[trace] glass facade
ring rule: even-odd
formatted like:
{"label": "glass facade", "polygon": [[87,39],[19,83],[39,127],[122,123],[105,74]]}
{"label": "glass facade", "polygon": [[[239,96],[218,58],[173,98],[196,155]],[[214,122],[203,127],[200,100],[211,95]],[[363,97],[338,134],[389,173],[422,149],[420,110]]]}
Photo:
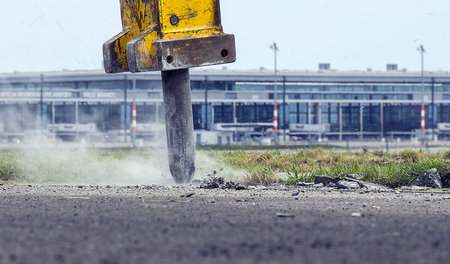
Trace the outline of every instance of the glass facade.
{"label": "glass facade", "polygon": [[274,113],[274,106],[269,104],[249,103],[236,103],[236,110],[237,122],[242,123],[271,123],[273,119]]}
{"label": "glass facade", "polygon": [[233,117],[233,104],[231,103],[217,103],[219,104],[214,104],[214,119],[215,123],[232,123],[234,122]]}
{"label": "glass facade", "polygon": [[[330,76],[281,76],[277,89],[278,119],[280,129],[289,129],[290,124],[329,124],[329,136],[346,135],[383,136],[389,133],[410,133],[420,128],[420,110],[422,95],[422,84],[417,76],[395,76],[386,81],[362,74],[344,78],[336,74]],[[65,75],[45,75],[42,84],[38,75],[17,76],[16,74],[0,77],[0,123],[4,133],[16,133],[44,128],[49,124],[94,123],[100,132],[128,129],[131,125],[131,112],[133,93],[132,75],[83,74],[69,73]],[[216,76],[204,75],[196,73],[191,83],[195,129],[213,129],[214,124],[253,123],[264,123],[267,127],[273,123],[275,90],[271,75],[242,75],[237,76],[220,74]],[[161,81],[159,75],[136,74],[137,123],[148,124],[164,122],[164,106],[162,100]],[[438,123],[450,123],[450,75],[427,79],[424,88],[426,96],[426,128],[436,127]],[[205,89],[208,89],[208,101],[205,105]]]}

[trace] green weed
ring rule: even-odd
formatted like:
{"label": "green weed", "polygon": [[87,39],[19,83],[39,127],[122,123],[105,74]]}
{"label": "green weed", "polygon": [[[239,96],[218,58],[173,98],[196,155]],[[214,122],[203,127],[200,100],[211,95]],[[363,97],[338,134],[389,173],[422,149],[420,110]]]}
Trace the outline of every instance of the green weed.
{"label": "green weed", "polygon": [[18,157],[16,153],[11,153],[4,152],[0,153],[0,180],[5,181],[21,179],[22,175],[21,171],[16,161]]}
{"label": "green weed", "polygon": [[415,179],[426,170],[433,168],[441,170],[450,164],[447,156],[447,152],[437,153],[427,153],[419,151],[407,150],[397,153],[389,153],[380,151],[355,153],[356,152],[331,152],[318,149],[316,150],[303,150],[296,153],[285,153],[275,152],[271,153],[238,152],[234,152],[222,153],[225,163],[233,167],[246,170],[249,174],[248,183],[255,183],[262,184],[271,183],[277,180],[274,176],[279,172],[286,172],[289,176],[285,183],[290,184],[312,181],[314,175],[326,175],[332,177],[345,177],[349,174],[359,174],[366,181],[383,184],[389,186],[396,187],[408,184]]}

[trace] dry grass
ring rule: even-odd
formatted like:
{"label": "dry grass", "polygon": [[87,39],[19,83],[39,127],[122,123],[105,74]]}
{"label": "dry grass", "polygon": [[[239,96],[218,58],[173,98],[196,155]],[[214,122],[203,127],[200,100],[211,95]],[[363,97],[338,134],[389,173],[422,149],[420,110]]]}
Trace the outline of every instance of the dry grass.
{"label": "dry grass", "polygon": [[311,181],[314,175],[326,175],[334,177],[344,177],[350,174],[359,174],[363,176],[363,180],[387,185],[395,187],[408,184],[424,171],[431,168],[443,169],[449,165],[449,161],[448,152],[436,153],[428,153],[419,151],[407,150],[392,154],[380,151],[368,152],[331,152],[318,149],[320,150],[308,150],[295,153],[283,153],[277,152],[273,153],[233,152],[224,153],[223,157],[226,163],[236,168],[245,169],[248,173],[247,182],[253,184],[268,184],[280,181],[274,176],[279,172],[287,172],[290,176],[287,182],[294,184],[300,181]]}
{"label": "dry grass", "polygon": [[[205,167],[205,164],[197,164],[209,171],[227,168],[222,174],[233,174],[229,172],[239,172],[239,175],[245,174],[245,183],[257,185],[266,185],[282,181],[275,176],[280,172],[288,173],[289,178],[283,182],[290,184],[307,181],[312,181],[314,175],[327,175],[333,177],[344,177],[350,174],[359,174],[363,176],[363,180],[395,187],[408,184],[427,169],[436,168],[441,171],[442,175],[447,175],[450,167],[450,150],[439,153],[428,153],[419,151],[407,150],[396,153],[387,153],[382,151],[340,152],[327,151],[320,149],[309,149],[291,153],[269,152],[260,153],[240,151],[234,152],[205,152],[208,159],[203,159],[203,163],[211,163],[211,161],[217,161],[213,167]],[[0,153],[0,180],[5,181],[12,180],[46,182],[92,181],[93,174],[99,174],[98,179],[107,182],[111,181],[114,177],[122,179],[125,175],[136,175],[136,170],[124,171],[123,167],[134,167],[144,169],[145,175],[150,174],[146,171],[156,172],[153,168],[141,168],[143,164],[155,159],[155,154],[150,152],[118,151],[110,151],[106,152],[91,150],[86,152],[74,151],[61,155],[57,152],[45,155],[25,153],[20,151],[4,152]],[[234,173],[229,179],[239,181]],[[143,178],[135,178],[136,182],[140,182]]]}

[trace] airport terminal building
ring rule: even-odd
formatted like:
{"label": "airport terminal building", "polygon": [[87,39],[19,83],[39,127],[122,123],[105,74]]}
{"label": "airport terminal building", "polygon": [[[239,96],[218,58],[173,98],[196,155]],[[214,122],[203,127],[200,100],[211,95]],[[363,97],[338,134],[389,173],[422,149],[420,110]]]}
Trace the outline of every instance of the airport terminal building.
{"label": "airport terminal building", "polygon": [[[408,138],[416,136],[416,130],[420,129],[422,100],[425,100],[426,129],[441,137],[448,137],[450,132],[450,72],[425,73],[422,84],[421,74],[403,71],[372,72],[306,71],[301,72],[287,71],[278,73],[275,92],[275,79],[272,71],[191,70],[191,82],[194,124],[197,131],[222,133],[228,139],[216,143],[221,143],[268,137],[273,133],[274,104],[276,99],[278,107],[278,126],[282,135],[292,141],[318,137],[330,140],[362,139],[392,137]],[[64,71],[60,72],[0,74],[0,133],[4,140],[25,137],[29,131],[42,130],[67,140],[87,134],[110,135],[129,135],[131,124],[132,103],[136,101],[138,132],[143,137],[150,136],[152,128],[160,126],[164,121],[164,109],[161,79],[159,72],[136,74],[106,74],[102,71]],[[197,137],[198,144],[203,141]]]}

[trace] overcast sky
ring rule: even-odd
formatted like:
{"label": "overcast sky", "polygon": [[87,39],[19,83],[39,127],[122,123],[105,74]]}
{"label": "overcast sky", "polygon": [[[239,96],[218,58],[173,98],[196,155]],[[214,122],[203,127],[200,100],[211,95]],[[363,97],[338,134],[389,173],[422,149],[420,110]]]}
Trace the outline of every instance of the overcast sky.
{"label": "overcast sky", "polygon": [[[236,34],[237,46],[237,63],[226,65],[230,69],[244,69],[273,68],[273,53],[269,48],[273,40],[277,42],[280,50],[278,67],[282,69],[299,70],[316,70],[319,62],[330,62],[332,68],[338,70],[385,70],[385,63],[397,63],[400,67],[413,71],[420,70],[420,56],[416,48],[422,43],[427,51],[425,58],[425,69],[431,71],[450,70],[450,1],[445,0],[248,0],[221,0],[222,14],[222,24],[226,33]],[[102,68],[102,43],[114,35],[121,31],[119,0],[35,0],[9,1],[3,0],[0,6],[0,72],[33,71],[96,69]]]}

